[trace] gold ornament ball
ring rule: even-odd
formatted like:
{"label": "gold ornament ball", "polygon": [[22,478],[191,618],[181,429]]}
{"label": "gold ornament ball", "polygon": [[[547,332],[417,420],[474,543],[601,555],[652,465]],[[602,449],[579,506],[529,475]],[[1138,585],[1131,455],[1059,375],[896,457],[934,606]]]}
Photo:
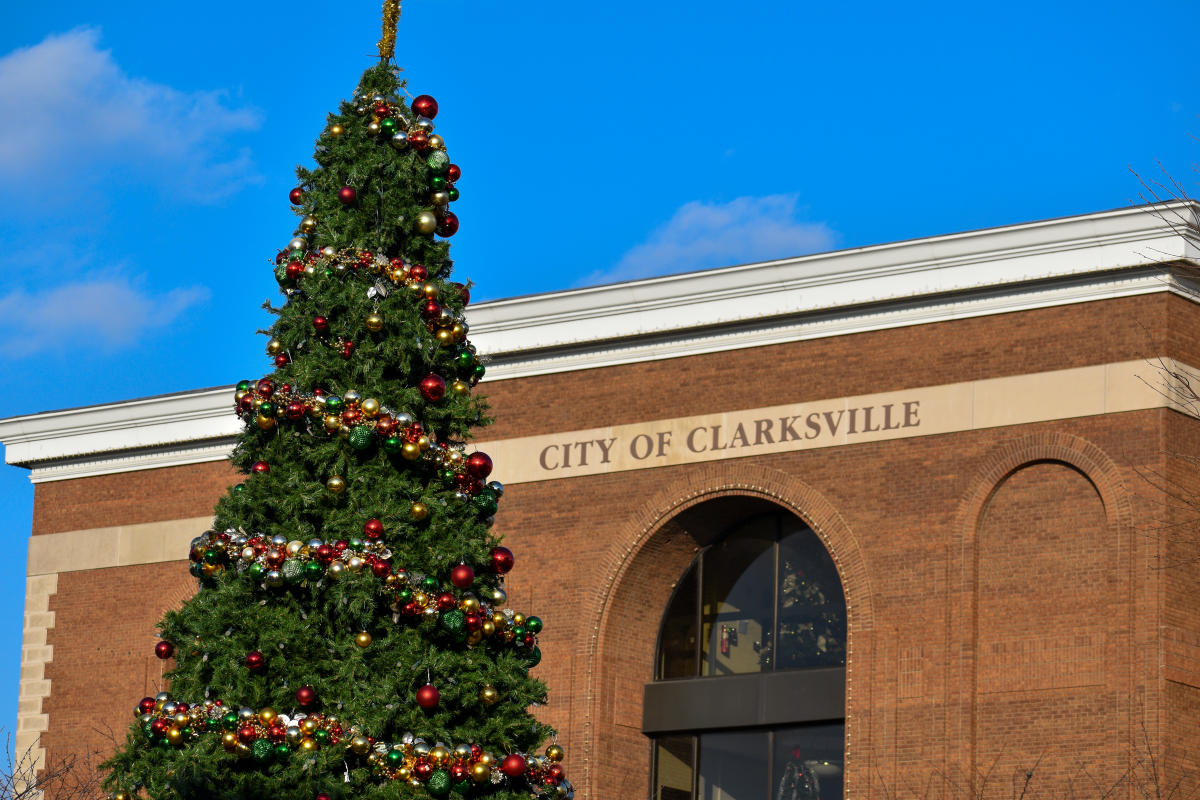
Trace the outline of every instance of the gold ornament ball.
{"label": "gold ornament ball", "polygon": [[300,728],[303,734],[307,735],[311,735],[318,729],[318,725],[317,721],[311,718],[305,718],[300,724]]}
{"label": "gold ornament ball", "polygon": [[270,430],[275,427],[275,419],[272,417],[260,415],[257,418],[257,423],[261,430]]}
{"label": "gold ornament ball", "polygon": [[234,750],[238,743],[237,734],[231,731],[227,731],[222,736],[222,744],[225,750],[230,751]]}
{"label": "gold ornament ball", "polygon": [[327,245],[321,251],[322,256],[327,259],[335,257],[336,252],[335,248],[331,246]]}
{"label": "gold ornament ball", "polygon": [[371,314],[366,318],[365,323],[368,330],[372,332],[379,332],[384,326],[384,317],[380,314],[376,312]]}
{"label": "gold ornament ball", "polygon": [[168,729],[166,736],[168,742],[173,745],[179,744],[183,737],[182,732],[178,727],[173,726]]}
{"label": "gold ornament ball", "polygon": [[554,762],[561,762],[565,755],[564,749],[555,743],[546,748],[546,757]]}
{"label": "gold ornament ball", "polygon": [[327,573],[331,580],[336,580],[344,575],[346,568],[345,564],[340,561],[335,561],[330,564]]}
{"label": "gold ornament ball", "polygon": [[361,755],[366,754],[370,749],[370,743],[367,737],[363,736],[354,736],[350,742],[350,749],[355,753]]}
{"label": "gold ornament ball", "polygon": [[324,420],[324,426],[327,432],[332,433],[338,430],[341,426],[341,420],[340,416],[334,415],[327,415]]}
{"label": "gold ornament ball", "polygon": [[294,251],[300,252],[306,250],[308,246],[308,242],[302,237],[296,237],[289,241],[289,248]]}
{"label": "gold ornament ball", "polygon": [[367,132],[372,135],[378,135],[382,129],[379,123],[375,121],[373,121],[367,124]]}
{"label": "gold ornament ball", "polygon": [[277,712],[271,707],[265,707],[259,713],[259,718],[262,723],[269,726],[272,723],[278,718]]}
{"label": "gold ornament ball", "polygon": [[404,781],[409,780],[412,774],[411,769],[407,766],[402,766],[397,769],[396,774],[398,780]]}
{"label": "gold ornament ball", "polygon": [[404,459],[410,461],[414,461],[420,457],[421,453],[419,445],[414,442],[406,442],[402,447],[401,454]]}
{"label": "gold ornament ball", "polygon": [[313,233],[317,227],[317,219],[313,216],[309,215],[302,218],[299,226],[301,231],[308,234]]}
{"label": "gold ornament ball", "polygon": [[419,449],[423,452],[427,451],[432,445],[432,443],[428,436],[423,435],[418,438],[417,443]]}
{"label": "gold ornament ball", "polygon": [[450,194],[446,191],[438,191],[432,193],[430,197],[432,204],[439,206],[445,206],[449,204],[450,200]]}
{"label": "gold ornament ball", "polygon": [[489,766],[480,761],[471,766],[471,779],[476,783],[484,783],[489,781],[491,776],[491,771]]}
{"label": "gold ornament ball", "polygon": [[446,328],[440,328],[436,333],[436,338],[439,344],[444,347],[455,344],[453,335],[450,329]]}
{"label": "gold ornament ball", "polygon": [[491,620],[487,620],[482,623],[481,630],[484,636],[490,636],[494,635],[496,631],[496,627]]}
{"label": "gold ornament ball", "polygon": [[358,647],[363,648],[370,646],[373,640],[371,634],[364,631],[357,634],[355,638],[355,642]]}
{"label": "gold ornament ball", "polygon": [[427,756],[434,766],[441,766],[447,763],[450,757],[450,751],[445,747],[439,744],[433,747]]}
{"label": "gold ornament ball", "polygon": [[464,743],[459,743],[454,749],[454,754],[456,758],[463,759],[468,759],[471,755],[471,749],[469,745]]}
{"label": "gold ornament ball", "polygon": [[410,508],[410,515],[413,520],[419,522],[426,520],[429,516],[429,509],[427,505],[421,502],[414,502]]}
{"label": "gold ornament ball", "polygon": [[298,540],[292,540],[287,543],[286,548],[287,553],[292,556],[299,555],[305,546],[304,543]]}
{"label": "gold ornament ball", "polygon": [[472,595],[465,595],[460,602],[460,609],[466,613],[475,613],[479,611],[480,605],[480,601]]}
{"label": "gold ornament ball", "polygon": [[334,475],[329,478],[326,483],[326,489],[334,494],[340,494],[344,492],[346,488],[346,483],[345,479],[338,475]]}
{"label": "gold ornament ball", "polygon": [[417,214],[415,225],[417,232],[424,234],[432,234],[436,230],[437,224],[437,218],[431,211],[423,210]]}
{"label": "gold ornament ball", "polygon": [[173,722],[178,726],[185,727],[191,723],[191,719],[188,713],[184,712],[185,713],[176,713],[173,718]]}
{"label": "gold ornament ball", "polygon": [[491,591],[491,600],[493,605],[498,606],[504,605],[507,601],[507,593],[502,589],[498,587]]}
{"label": "gold ornament ball", "polygon": [[317,750],[318,748],[317,742],[311,738],[303,738],[300,743],[300,749],[306,752],[311,752]]}
{"label": "gold ornament ball", "polygon": [[494,686],[489,684],[482,687],[479,693],[480,700],[486,705],[490,706],[498,702],[500,698],[499,693]]}
{"label": "gold ornament ball", "polygon": [[111,796],[111,800],[129,800],[129,795],[124,792],[116,792]]}
{"label": "gold ornament ball", "polygon": [[271,339],[267,345],[266,352],[270,355],[277,355],[282,351],[283,347],[282,343],[276,339]]}
{"label": "gold ornament ball", "polygon": [[341,136],[344,132],[344,128],[339,124],[333,124],[329,129],[329,133],[333,136]]}
{"label": "gold ornament ball", "polygon": [[428,144],[431,149],[440,150],[445,148],[444,138],[437,134],[432,134],[428,139]]}
{"label": "gold ornament ball", "polygon": [[524,615],[520,613],[515,613],[513,617],[513,624],[517,626],[524,625],[526,619]]}
{"label": "gold ornament ball", "polygon": [[484,752],[480,755],[478,763],[482,764],[489,767],[494,763],[494,757],[489,753]]}
{"label": "gold ornament ball", "polygon": [[469,646],[473,646],[480,643],[482,641],[483,635],[481,631],[476,630],[469,632],[466,641]]}
{"label": "gold ornament ball", "polygon": [[357,556],[353,556],[347,560],[347,568],[352,572],[356,573],[361,572],[365,565],[363,559]]}
{"label": "gold ornament ball", "polygon": [[371,398],[366,398],[361,404],[361,410],[364,417],[369,419],[377,416],[380,410],[380,403],[377,399]]}
{"label": "gold ornament ball", "polygon": [[459,396],[468,396],[470,393],[470,386],[466,383],[460,380],[456,380],[449,386],[452,393]]}

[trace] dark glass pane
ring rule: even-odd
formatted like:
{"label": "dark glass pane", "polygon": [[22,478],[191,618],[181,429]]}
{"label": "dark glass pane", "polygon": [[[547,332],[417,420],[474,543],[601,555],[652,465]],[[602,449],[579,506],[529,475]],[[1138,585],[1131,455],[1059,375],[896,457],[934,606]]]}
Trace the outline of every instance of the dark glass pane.
{"label": "dark glass pane", "polygon": [[774,771],[772,788],[774,800],[843,800],[844,723],[838,722],[790,728],[776,729],[774,736]]}
{"label": "dark glass pane", "polygon": [[764,731],[706,733],[700,736],[699,775],[699,799],[704,800],[760,800],[769,796],[768,777],[768,734]]}
{"label": "dark glass pane", "polygon": [[702,676],[710,676],[759,672],[769,670],[770,653],[769,642],[773,623],[774,547],[776,520],[774,516],[760,518],[737,530],[706,552],[702,579]]}
{"label": "dark glass pane", "polygon": [[654,746],[654,783],[652,800],[692,800],[693,772],[693,738],[689,736],[671,736],[656,738]]}
{"label": "dark glass pane", "polygon": [[778,670],[845,665],[846,620],[845,602],[840,580],[832,560],[817,535],[796,520],[781,538],[779,548],[779,639],[776,649],[774,668]]}
{"label": "dark glass pane", "polygon": [[694,566],[679,583],[662,623],[658,670],[658,679],[683,678],[697,677],[697,590],[698,570]]}

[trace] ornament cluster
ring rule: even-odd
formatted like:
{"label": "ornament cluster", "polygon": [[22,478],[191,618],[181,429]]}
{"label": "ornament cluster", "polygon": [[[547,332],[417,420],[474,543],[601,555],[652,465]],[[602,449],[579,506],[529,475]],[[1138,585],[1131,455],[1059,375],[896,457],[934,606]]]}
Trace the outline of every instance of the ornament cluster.
{"label": "ornament cluster", "polygon": [[[322,587],[324,582],[369,575],[379,580],[379,592],[392,600],[391,606],[396,622],[435,619],[439,628],[455,640],[473,646],[484,642],[517,650],[531,668],[541,660],[536,636],[544,629],[541,619],[501,608],[508,600],[503,588],[475,587],[476,573],[472,566],[460,563],[451,570],[449,586],[435,577],[393,566],[391,552],[379,538],[384,530],[380,520],[370,519],[364,526],[365,539],[290,541],[283,536],[245,535],[237,531],[209,531],[192,541],[189,556],[193,576],[213,579],[229,568],[272,591],[292,586]],[[492,549],[487,567],[497,577],[511,571],[515,561],[510,549],[499,546]],[[175,646],[165,641],[156,644],[156,656],[170,659]],[[370,646],[369,638],[360,646]]]}
{"label": "ornament cluster", "polygon": [[[398,290],[403,290],[416,304],[428,330],[442,347],[460,346],[474,356],[475,351],[466,341],[469,326],[463,316],[446,305],[443,292],[423,265],[408,262],[398,257],[391,258],[365,250],[324,248],[318,252],[305,252],[307,240],[300,238],[292,241],[288,248],[277,254],[275,276],[286,296],[291,297],[310,281],[361,275],[371,282],[366,294],[372,299],[381,299]],[[328,318],[318,316],[313,322],[315,336],[333,349],[342,349],[345,357],[352,355],[354,347],[352,340],[332,337],[329,327],[332,323]],[[376,310],[362,321],[372,336],[383,336],[387,320]],[[483,375],[483,366],[473,358],[461,377],[474,385]],[[465,307],[470,301],[469,290],[464,284],[450,283],[449,289]],[[275,356],[277,367],[289,362],[287,354],[281,352],[281,345],[275,341],[275,347],[268,346],[268,353]],[[346,353],[345,342],[352,342]]]}
{"label": "ornament cluster", "polygon": [[[246,707],[233,708],[218,699],[192,703],[176,700],[164,692],[143,699],[133,711],[150,747],[179,748],[195,744],[207,737],[218,737],[225,752],[261,763],[287,759],[295,752],[306,753],[338,747],[348,760],[364,762],[380,780],[401,781],[436,798],[445,798],[454,790],[463,795],[474,786],[485,793],[491,788],[526,789],[535,798],[572,800],[575,792],[562,767],[564,748],[552,743],[542,756],[527,753],[491,754],[475,743],[448,744],[432,743],[406,732],[395,743],[376,739],[355,724],[347,724],[332,715],[300,712],[290,717],[269,707],[256,710]],[[112,794],[112,800],[131,800],[127,792]]]}

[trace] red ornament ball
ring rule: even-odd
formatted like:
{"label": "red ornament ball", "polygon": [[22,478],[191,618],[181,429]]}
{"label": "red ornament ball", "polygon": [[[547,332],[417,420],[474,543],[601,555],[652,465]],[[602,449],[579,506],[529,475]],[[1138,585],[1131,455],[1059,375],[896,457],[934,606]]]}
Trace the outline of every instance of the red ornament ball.
{"label": "red ornament ball", "polygon": [[424,709],[433,709],[439,704],[440,695],[436,687],[431,684],[426,684],[418,689],[416,695],[416,701],[419,706]]}
{"label": "red ornament ball", "polygon": [[331,800],[330,796],[325,793],[318,793],[315,798],[315,800]]}
{"label": "red ornament ball", "polygon": [[304,191],[298,187],[292,189],[289,193],[289,200],[294,205],[298,205],[302,202],[304,195]]}
{"label": "red ornament ball", "polygon": [[338,199],[345,205],[351,205],[357,200],[357,192],[352,186],[343,186],[338,193]]}
{"label": "red ornament ball", "polygon": [[290,420],[299,420],[304,417],[305,407],[303,403],[298,401],[293,401],[288,403],[285,409],[285,416]]}
{"label": "red ornament ball", "polygon": [[274,382],[267,378],[263,378],[257,382],[256,390],[259,395],[263,397],[269,397],[274,393],[275,389]]}
{"label": "red ornament ball", "polygon": [[420,781],[428,781],[432,775],[434,770],[433,766],[428,760],[421,758],[416,763],[413,768],[413,772]]}
{"label": "red ornament ball", "polygon": [[452,183],[456,182],[461,177],[461,168],[456,164],[451,164],[449,165],[447,173],[447,180]]}
{"label": "red ornament ball", "polygon": [[440,376],[436,374],[430,374],[421,380],[419,387],[421,392],[425,399],[431,402],[436,402],[444,397],[446,390],[445,380]]}
{"label": "red ornament ball", "polygon": [[252,472],[256,474],[264,474],[270,472],[270,465],[264,461],[256,461],[252,467]]}
{"label": "red ornament ball", "polygon": [[428,300],[422,309],[422,316],[427,320],[434,320],[438,318],[442,311],[442,307],[436,300]]}
{"label": "red ornament ball", "polygon": [[409,144],[415,149],[419,151],[423,151],[427,149],[429,145],[429,136],[423,131],[418,130],[409,134]]}
{"label": "red ornament ball", "polygon": [[522,756],[517,754],[513,754],[506,757],[500,765],[500,771],[509,778],[516,778],[520,777],[525,773],[526,767],[526,759]]}
{"label": "red ornament ball", "polygon": [[513,568],[515,561],[514,554],[507,548],[502,546],[498,546],[492,549],[490,556],[491,564],[493,571],[499,574],[503,574],[507,573]]}
{"label": "red ornament ball", "polygon": [[316,691],[310,686],[306,685],[299,688],[296,692],[296,696],[297,702],[303,707],[311,706],[316,700]]}
{"label": "red ornament ball", "polygon": [[429,119],[435,118],[438,112],[438,106],[437,102],[432,96],[426,95],[420,95],[412,101],[412,109],[418,114]]}
{"label": "red ornament ball", "polygon": [[456,587],[460,589],[468,589],[473,585],[475,577],[474,569],[470,566],[465,564],[459,564],[452,569],[450,577],[451,583]]}
{"label": "red ornament ball", "polygon": [[381,537],[384,530],[382,522],[379,519],[373,518],[364,523],[364,534],[371,539],[377,539]]}
{"label": "red ornament ball", "polygon": [[257,672],[263,669],[266,663],[264,655],[259,651],[252,651],[246,655],[244,660],[246,667],[253,672]]}
{"label": "red ornament ball", "polygon": [[248,743],[254,741],[257,737],[257,733],[255,727],[252,725],[244,725],[238,729],[237,734],[239,740],[244,743]]}
{"label": "red ornament ball", "polygon": [[138,705],[138,712],[142,714],[147,714],[151,713],[155,710],[156,702],[154,698],[147,696],[140,701]]}
{"label": "red ornament ball", "polygon": [[274,362],[277,367],[283,367],[290,363],[290,357],[285,353],[280,353],[274,357]]}
{"label": "red ornament ball", "polygon": [[329,324],[327,318],[323,316],[315,316],[313,319],[313,325],[315,330],[319,333],[324,333],[328,331]]}
{"label": "red ornament ball", "polygon": [[419,282],[424,282],[428,277],[428,270],[422,264],[414,264],[409,271],[409,279]]}
{"label": "red ornament ball", "polygon": [[174,648],[173,644],[167,641],[160,641],[155,646],[155,654],[158,658],[163,660],[171,658],[174,653]]}
{"label": "red ornament ball", "polygon": [[298,261],[290,261],[285,269],[285,273],[287,278],[294,281],[300,278],[304,270],[304,266],[302,262]]}
{"label": "red ornament ball", "polygon": [[457,600],[452,592],[444,592],[439,595],[438,596],[436,601],[438,609],[442,611],[449,611],[457,606]]}
{"label": "red ornament ball", "polygon": [[437,231],[438,235],[448,238],[454,235],[459,229],[459,221],[457,215],[450,211],[445,211],[437,226]]}
{"label": "red ornament ball", "polygon": [[383,578],[387,577],[391,572],[391,567],[390,563],[384,560],[377,560],[372,564],[371,569],[372,572],[376,577]]}
{"label": "red ornament ball", "polygon": [[486,454],[482,452],[475,452],[468,457],[466,461],[466,468],[469,475],[476,479],[481,480],[486,478],[491,472],[493,468],[493,463],[490,457]]}

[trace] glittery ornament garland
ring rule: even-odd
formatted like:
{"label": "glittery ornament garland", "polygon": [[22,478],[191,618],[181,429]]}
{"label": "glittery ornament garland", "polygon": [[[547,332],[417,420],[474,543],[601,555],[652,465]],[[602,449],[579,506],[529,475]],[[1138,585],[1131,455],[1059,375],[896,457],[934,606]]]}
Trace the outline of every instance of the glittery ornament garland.
{"label": "glittery ornament garland", "polygon": [[432,745],[408,732],[394,743],[374,739],[355,724],[345,725],[335,716],[301,712],[289,717],[269,707],[256,711],[247,707],[234,708],[217,699],[194,703],[173,700],[166,692],[143,699],[133,711],[139,728],[146,737],[149,746],[173,749],[189,746],[208,736],[219,736],[226,752],[263,764],[289,759],[296,751],[302,755],[328,748],[340,748],[346,757],[365,764],[378,779],[405,782],[415,788],[422,788],[434,797],[446,797],[453,787],[464,791],[473,784],[486,792],[487,786],[515,790],[525,787],[535,798],[573,798],[573,788],[562,767],[563,748],[553,743],[542,756],[515,752],[502,757],[488,753],[478,744],[447,745],[439,742]]}
{"label": "glittery ornament garland", "polygon": [[[471,646],[485,642],[519,651],[531,667],[541,660],[536,640],[544,625],[539,618],[500,608],[508,598],[503,589],[482,587],[476,592],[447,587],[434,577],[392,566],[390,551],[381,541],[354,539],[325,542],[316,538],[306,543],[297,540],[289,541],[284,537],[248,536],[236,531],[209,531],[192,541],[189,554],[193,576],[212,578],[229,567],[272,590],[300,584],[312,586],[326,578],[332,581],[369,573],[379,580],[378,592],[392,598],[393,621],[436,618],[441,629]],[[459,585],[470,587],[470,581]]]}

